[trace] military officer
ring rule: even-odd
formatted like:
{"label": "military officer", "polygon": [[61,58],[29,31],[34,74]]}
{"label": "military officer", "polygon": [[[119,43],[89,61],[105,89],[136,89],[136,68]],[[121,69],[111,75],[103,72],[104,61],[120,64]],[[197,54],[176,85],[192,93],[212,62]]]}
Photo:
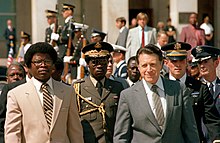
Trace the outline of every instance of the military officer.
{"label": "military officer", "polygon": [[211,95],[208,88],[205,84],[200,81],[195,79],[192,77],[188,76],[186,72],[187,64],[187,51],[191,49],[191,45],[187,43],[179,42],[174,42],[161,47],[162,50],[166,52],[166,58],[164,62],[167,67],[168,67],[169,71],[169,73],[164,76],[168,78],[171,80],[176,80],[185,83],[186,87],[190,88],[191,91],[189,96],[192,98],[193,102],[193,108],[200,140],[201,143],[206,143],[207,141],[204,136],[203,134],[202,127],[202,120],[203,118],[203,122],[207,128],[211,139],[212,141],[219,138],[220,136],[220,116],[215,106]]}
{"label": "military officer", "polygon": [[45,10],[47,21],[49,25],[50,26],[46,28],[45,33],[45,42],[50,43],[51,43],[51,35],[54,31],[56,25],[54,24],[56,24],[57,16],[57,12],[50,10]]}
{"label": "military officer", "polygon": [[79,83],[75,83],[76,91],[78,93],[78,99],[79,111],[83,128],[84,138],[85,143],[113,143],[113,132],[116,115],[116,112],[120,93],[123,89],[122,84],[116,81],[106,78],[105,76],[107,69],[108,60],[110,56],[110,52],[113,52],[113,47],[109,43],[103,42],[98,42],[87,45],[81,50],[85,55],[85,59],[90,71],[90,75],[83,80]]}
{"label": "military officer", "polygon": [[209,46],[198,46],[194,48],[193,49],[191,52],[194,57],[198,60],[198,62],[200,69],[200,73],[202,77],[201,80],[205,82],[209,88],[210,91],[214,100],[215,105],[220,113],[220,80],[217,76],[216,71],[216,69],[219,63],[218,57],[220,54],[220,49]]}
{"label": "military officer", "polygon": [[62,60],[66,55],[68,46],[70,46],[69,49],[70,50],[68,54],[70,54],[67,56],[72,56],[72,53],[74,49],[72,42],[68,45],[69,37],[70,38],[71,42],[74,37],[74,29],[73,18],[74,10],[75,6],[73,5],[63,3],[62,6],[62,13],[63,17],[65,20],[64,25],[61,31],[61,33],[57,34],[56,33],[52,33],[51,38],[53,40],[58,40],[59,38],[59,55],[58,55]]}
{"label": "military officer", "polygon": [[102,41],[104,41],[105,38],[107,34],[98,30],[94,29],[92,31],[91,37],[90,41],[91,39],[91,43]]}

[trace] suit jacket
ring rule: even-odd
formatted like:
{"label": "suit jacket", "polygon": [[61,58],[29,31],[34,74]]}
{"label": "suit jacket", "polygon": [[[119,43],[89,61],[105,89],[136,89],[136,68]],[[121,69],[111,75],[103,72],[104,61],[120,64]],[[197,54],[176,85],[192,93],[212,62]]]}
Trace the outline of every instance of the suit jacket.
{"label": "suit jacket", "polygon": [[197,46],[200,45],[204,45],[205,43],[205,37],[204,30],[203,30],[199,28],[195,28],[191,25],[189,25],[187,26],[182,28],[182,30],[180,36],[180,41],[183,42],[189,43],[192,47],[192,48]]}
{"label": "suit jacket", "polygon": [[220,116],[214,104],[214,102],[212,96],[209,91],[208,87],[200,81],[194,79],[194,78],[187,76],[185,83],[187,88],[188,86],[191,90],[191,92],[189,96],[192,98],[193,102],[193,108],[196,121],[197,125],[198,132],[200,137],[200,141],[205,143],[206,142],[203,134],[202,127],[202,122],[201,122],[203,119],[203,122],[207,128],[209,133],[210,139],[212,140],[216,139],[220,139]]}
{"label": "suit jacket", "polygon": [[26,83],[26,79],[25,78],[21,80],[10,84],[6,84],[3,88],[2,92],[0,96],[0,100],[1,98],[0,103],[0,143],[4,143],[4,129],[6,114],[6,109],[7,99],[7,95],[9,91],[10,90],[24,83]]}
{"label": "suit jacket", "polygon": [[220,115],[220,79],[218,78],[217,77],[215,90],[213,97],[214,101],[214,103]]}
{"label": "suit jacket", "polygon": [[124,27],[123,31],[119,33],[116,43],[116,45],[120,45],[121,46],[126,47],[126,43],[129,29],[126,27]]}
{"label": "suit jacket", "polygon": [[[123,89],[121,83],[106,78],[105,81],[101,97],[92,82],[90,77],[85,78],[85,82],[82,82],[80,87],[81,95],[89,100],[99,106],[102,103],[104,103],[104,107],[106,112],[106,118],[105,118],[107,125],[106,124],[107,132],[108,133],[104,133],[102,116],[98,110],[81,116],[81,121],[83,128],[84,138],[84,142],[87,143],[112,143],[113,137],[113,133],[115,121],[118,102],[119,97],[120,93]],[[80,105],[81,103],[80,108],[81,112],[87,111],[95,108],[83,100],[81,100]]]}
{"label": "suit jacket", "polygon": [[56,81],[52,79],[53,86],[54,92],[54,104],[52,120],[51,128],[49,129],[43,110],[40,100],[32,80],[9,91],[8,96],[7,110],[6,114],[5,131],[5,142],[8,143],[70,143],[82,143],[83,141],[82,127],[81,127],[77,109],[75,93],[73,88],[60,82]]}
{"label": "suit jacket", "polygon": [[[141,27],[137,27],[133,28],[129,30],[127,39],[126,46],[127,49],[125,58],[127,62],[129,58],[136,55],[137,50],[141,47],[141,44],[139,38],[139,28]],[[150,44],[156,44],[157,40],[156,39],[156,29],[151,27],[148,27],[147,25],[147,36],[148,38],[146,43],[145,44],[145,45]]]}
{"label": "suit jacket", "polygon": [[180,83],[162,78],[164,87],[167,105],[166,117],[163,130],[160,128],[154,115],[152,111],[144,88],[143,81],[138,82],[133,86],[121,92],[118,108],[115,126],[114,137],[114,143],[139,143],[143,142],[152,143],[199,143],[199,139],[195,121],[191,104],[189,100],[188,96],[185,96],[188,91],[187,89],[180,86]]}

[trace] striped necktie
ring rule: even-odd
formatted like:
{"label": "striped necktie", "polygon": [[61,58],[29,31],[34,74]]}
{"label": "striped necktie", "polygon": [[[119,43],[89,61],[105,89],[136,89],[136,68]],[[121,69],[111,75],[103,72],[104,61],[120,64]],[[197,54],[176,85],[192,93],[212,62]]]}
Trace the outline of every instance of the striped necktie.
{"label": "striped necktie", "polygon": [[158,86],[157,85],[153,85],[151,89],[153,92],[153,100],[156,111],[156,118],[161,129],[162,129],[162,126],[164,125],[165,117],[164,119],[164,114],[161,101],[157,90],[158,88]]}
{"label": "striped necktie", "polygon": [[53,99],[50,92],[48,90],[48,86],[50,85],[46,84],[42,84],[41,89],[42,87],[43,95],[43,108],[46,120],[50,129],[51,125],[51,124],[53,112]]}

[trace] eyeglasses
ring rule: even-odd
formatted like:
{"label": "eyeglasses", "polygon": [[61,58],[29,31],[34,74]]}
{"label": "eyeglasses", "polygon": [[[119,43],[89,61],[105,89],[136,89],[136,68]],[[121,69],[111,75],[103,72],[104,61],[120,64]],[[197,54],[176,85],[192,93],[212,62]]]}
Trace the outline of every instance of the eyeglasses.
{"label": "eyeglasses", "polygon": [[54,63],[50,60],[36,60],[31,62],[36,66],[41,66],[44,62],[44,65],[50,66]]}
{"label": "eyeglasses", "polygon": [[91,59],[91,61],[93,65],[93,66],[98,65],[107,65],[108,64],[108,60],[106,59],[101,59],[97,58],[99,59]]}

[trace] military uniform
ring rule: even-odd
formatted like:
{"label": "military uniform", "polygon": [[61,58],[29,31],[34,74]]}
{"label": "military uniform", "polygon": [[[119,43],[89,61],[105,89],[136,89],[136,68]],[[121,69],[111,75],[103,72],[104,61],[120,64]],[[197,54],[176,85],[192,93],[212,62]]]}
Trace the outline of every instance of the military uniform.
{"label": "military uniform", "polygon": [[[204,136],[202,128],[202,120],[208,130],[211,141],[220,137],[220,116],[218,113],[217,109],[215,108],[213,100],[208,88],[204,83],[191,77],[186,75],[186,72],[179,80],[184,83],[190,90],[191,91],[189,95],[190,96],[192,100],[192,104],[197,125],[197,127],[201,143],[206,143],[207,141]],[[186,60],[187,55],[187,51],[192,48],[189,44],[180,42],[176,42],[164,46],[163,45],[162,50],[166,52],[166,58],[170,59],[171,60]],[[170,73],[165,75],[165,77],[173,80],[176,78]]]}
{"label": "military uniform", "polygon": [[[56,27],[55,23],[51,23],[53,24],[50,24],[50,26],[46,28],[45,33],[45,42],[50,43],[51,41],[51,35],[54,31],[55,25]],[[56,19],[57,12],[50,10],[45,10],[46,15],[47,19],[49,19],[55,17]],[[57,32],[56,30],[55,32]]]}
{"label": "military uniform", "polygon": [[[79,93],[77,97],[78,97],[78,104],[81,121],[83,127],[84,139],[84,143],[113,143],[113,134],[117,108],[120,93],[123,89],[122,84],[116,81],[111,80],[104,77],[100,80],[104,86],[101,87],[102,93],[100,94],[98,89],[99,88],[95,86],[95,82],[99,82],[94,75],[90,74],[89,76],[79,82],[75,84],[76,93]],[[113,49],[112,49],[111,45],[104,42],[96,43],[100,47],[95,48],[95,43],[84,47],[82,51],[87,57],[91,58],[95,58],[106,57],[107,62],[107,57]]]}
{"label": "military uniform", "polygon": [[[70,16],[66,18],[65,21],[64,25],[61,31],[61,33],[59,33],[59,54],[58,56],[62,59],[63,59],[65,55],[66,57],[66,52],[67,52],[69,36],[71,36],[71,47],[70,51],[71,55],[69,56],[72,56],[74,51],[74,47],[72,43],[72,39],[74,38],[74,29],[75,27],[73,23],[74,22],[73,17],[74,16]],[[74,5],[64,4],[63,5],[63,11],[66,10],[72,10],[76,7]]]}
{"label": "military uniform", "polygon": [[[211,46],[198,46],[194,48],[193,48],[191,52],[194,57],[199,61],[197,62],[202,62],[202,61],[211,59],[212,57],[214,60],[218,60],[218,56],[220,55],[220,50],[219,48],[215,48]],[[212,94],[213,99],[216,107],[220,115],[220,81],[216,74],[215,76],[215,79],[212,81],[207,81],[203,76],[201,80],[202,80],[208,85],[209,89]],[[213,87],[210,87],[210,83],[212,83]],[[210,66],[209,68],[211,68]]]}

